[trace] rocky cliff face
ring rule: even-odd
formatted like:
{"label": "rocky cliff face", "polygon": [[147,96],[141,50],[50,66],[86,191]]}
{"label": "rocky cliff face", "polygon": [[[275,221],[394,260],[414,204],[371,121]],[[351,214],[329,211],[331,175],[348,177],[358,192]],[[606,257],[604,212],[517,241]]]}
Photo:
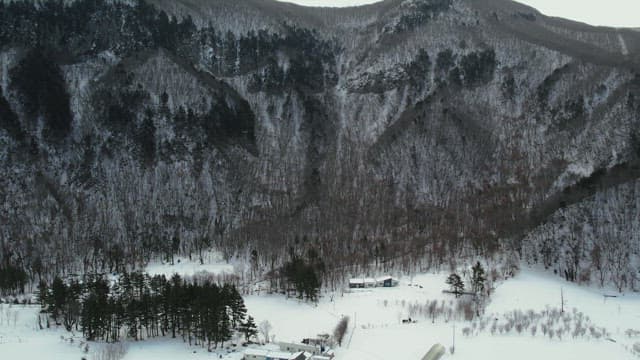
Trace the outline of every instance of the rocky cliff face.
{"label": "rocky cliff face", "polygon": [[613,237],[625,244],[623,287],[637,285],[639,256],[637,186],[640,145],[640,32],[599,28],[546,17],[525,6],[503,0],[390,0],[363,7],[343,9],[308,8],[266,0],[113,2],[81,0],[65,4],[54,2],[0,4],[0,129],[2,256],[6,263],[18,264],[32,273],[121,268],[143,262],[160,253],[195,252],[214,244],[229,256],[254,257],[258,270],[277,265],[292,252],[318,251],[330,268],[383,263],[402,268],[437,264],[461,257],[507,253],[544,264],[574,279],[594,277],[587,270],[603,266],[613,278],[615,255],[598,265],[592,253],[602,239]]}

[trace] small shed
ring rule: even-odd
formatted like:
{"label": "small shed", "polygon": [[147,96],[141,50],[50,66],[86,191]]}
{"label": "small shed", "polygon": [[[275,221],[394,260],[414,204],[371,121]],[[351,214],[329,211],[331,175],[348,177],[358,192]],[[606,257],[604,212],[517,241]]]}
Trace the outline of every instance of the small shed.
{"label": "small shed", "polygon": [[383,276],[376,278],[353,278],[349,280],[349,288],[364,288],[387,287],[394,287],[398,285],[399,281],[395,279],[391,276]]}
{"label": "small shed", "polygon": [[374,288],[378,285],[376,279],[372,278],[353,278],[349,280],[349,287],[352,288]]}
{"label": "small shed", "polygon": [[364,279],[360,278],[359,279],[355,278],[349,280],[349,288],[364,288],[365,286]]}
{"label": "small shed", "polygon": [[243,360],[306,360],[307,356],[302,352],[296,352],[294,353],[282,351],[275,351],[263,349],[245,349]]}
{"label": "small shed", "polygon": [[376,282],[378,286],[383,287],[394,287],[398,285],[399,281],[390,276],[384,276],[376,279]]}
{"label": "small shed", "polygon": [[372,278],[365,278],[364,280],[365,288],[373,288],[377,286],[377,284],[376,279]]}

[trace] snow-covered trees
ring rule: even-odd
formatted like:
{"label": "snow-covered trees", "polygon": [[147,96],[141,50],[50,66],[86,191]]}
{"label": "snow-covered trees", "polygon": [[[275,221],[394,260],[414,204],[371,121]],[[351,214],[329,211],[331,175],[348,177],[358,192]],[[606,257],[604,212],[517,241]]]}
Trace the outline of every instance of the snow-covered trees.
{"label": "snow-covered trees", "polygon": [[251,338],[257,335],[258,331],[257,327],[254,320],[252,316],[248,315],[247,320],[240,325],[239,330],[245,337],[245,339],[248,343],[251,339]]}
{"label": "snow-covered trees", "polygon": [[[145,2],[100,2],[82,0],[66,2],[0,2],[0,126],[0,177],[1,272],[10,265],[29,278],[23,284],[64,273],[120,271],[140,267],[152,259],[204,253],[207,247],[216,246],[228,257],[241,256],[251,261],[251,277],[280,277],[310,299],[318,285],[340,286],[345,272],[331,270],[347,267],[354,272],[396,269],[410,271],[443,265],[450,259],[483,257],[507,251],[580,282],[597,274],[600,283],[611,281],[621,288],[637,286],[637,207],[626,189],[620,199],[605,190],[634,180],[634,160],[637,155],[639,79],[620,65],[635,57],[602,56],[597,47],[613,51],[605,33],[593,28],[587,37],[559,31],[560,40],[528,42],[505,28],[487,26],[486,13],[473,11],[474,2],[420,1],[365,14],[353,8],[346,17],[328,9],[291,9],[292,22],[283,22],[275,2],[273,11],[257,11],[252,2],[200,2],[192,7],[176,1],[161,10]],[[279,270],[290,261],[286,249],[293,245],[300,254],[314,247],[326,270],[292,271],[287,280]],[[42,139],[57,132],[69,141],[56,145]],[[590,216],[575,211],[553,213],[578,203]],[[560,222],[588,224],[582,228],[554,226]],[[314,11],[333,15],[316,23]],[[596,242],[593,265],[585,256]],[[460,42],[472,25],[475,37]],[[607,181],[585,182],[601,173]],[[563,38],[573,45],[556,51]],[[297,238],[307,236],[309,242],[296,243]],[[260,256],[249,259],[254,248]],[[623,169],[607,177],[608,170]]]}
{"label": "snow-covered trees", "polygon": [[259,325],[258,329],[259,331],[262,335],[266,343],[270,342],[271,338],[270,339],[270,334],[272,327],[271,323],[267,320],[263,320]]}
{"label": "snow-covered trees", "polygon": [[[594,196],[582,202],[559,210],[550,217],[547,223],[536,228],[525,240],[524,254],[525,258],[533,261],[541,259],[546,266],[565,276],[567,280],[586,283],[592,282],[604,287],[610,283],[619,291],[637,286],[638,271],[633,265],[638,253],[638,243],[635,229],[640,226],[638,219],[639,210],[637,196],[639,183],[635,181],[630,183],[613,187],[608,189],[598,190]],[[616,174],[619,179],[624,174]]]}

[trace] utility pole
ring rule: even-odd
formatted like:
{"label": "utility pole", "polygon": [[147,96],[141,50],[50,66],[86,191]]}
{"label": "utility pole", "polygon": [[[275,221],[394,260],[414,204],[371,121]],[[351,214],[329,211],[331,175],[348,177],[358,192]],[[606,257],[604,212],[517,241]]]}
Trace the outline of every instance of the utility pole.
{"label": "utility pole", "polygon": [[451,354],[455,353],[455,323],[453,323],[453,339],[452,343]]}
{"label": "utility pole", "polygon": [[561,313],[564,313],[564,305],[565,303],[563,293],[563,289],[561,286]]}
{"label": "utility pole", "polygon": [[348,343],[346,347],[349,348],[350,348],[351,341],[355,332],[356,328],[356,326],[357,312],[354,312],[353,330],[352,331],[350,335]]}

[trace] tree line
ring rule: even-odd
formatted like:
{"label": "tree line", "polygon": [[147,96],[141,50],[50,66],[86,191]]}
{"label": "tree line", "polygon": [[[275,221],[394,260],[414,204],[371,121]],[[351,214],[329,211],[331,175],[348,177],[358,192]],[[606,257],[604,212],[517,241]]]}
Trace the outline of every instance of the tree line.
{"label": "tree line", "polygon": [[247,311],[242,297],[234,286],[228,284],[220,285],[207,281],[199,282],[186,280],[176,274],[169,279],[162,275],[151,276],[138,272],[122,274],[112,279],[100,275],[90,276],[81,281],[74,279],[66,281],[57,276],[51,283],[41,282],[39,286],[39,300],[43,308],[42,312],[47,314],[46,325],[50,326],[52,321],[57,325],[64,325],[67,330],[82,331],[84,337],[89,341],[99,340],[115,342],[125,339],[139,340],[162,336],[180,337],[191,345],[202,345],[210,349],[230,339],[236,331],[244,333],[247,339],[256,334],[255,324],[252,318],[247,316]]}
{"label": "tree line", "polygon": [[0,294],[8,293],[23,292],[26,285],[28,281],[28,274],[21,268],[10,263],[7,263],[0,265]]}

